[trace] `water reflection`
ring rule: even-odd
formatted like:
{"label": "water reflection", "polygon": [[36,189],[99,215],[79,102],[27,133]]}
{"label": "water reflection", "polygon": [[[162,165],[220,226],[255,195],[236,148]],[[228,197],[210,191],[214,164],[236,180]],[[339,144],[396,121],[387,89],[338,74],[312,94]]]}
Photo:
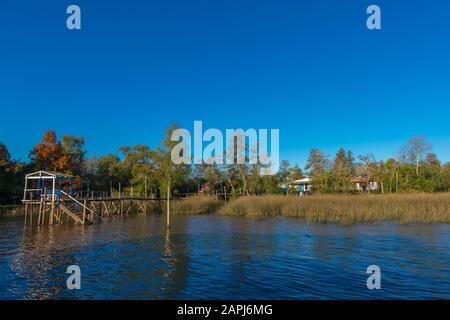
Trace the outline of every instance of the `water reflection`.
{"label": "water reflection", "polygon": [[[87,227],[61,225],[45,228],[23,228],[23,220],[16,218],[0,220],[0,299],[19,299],[120,299],[242,299],[249,298],[264,299],[313,299],[450,298],[450,227],[446,225],[404,225],[384,224],[351,226],[317,225],[309,226],[293,218],[252,219],[216,216],[173,217],[171,230],[166,230],[164,217],[156,216],[117,218]],[[366,267],[377,263],[382,269],[382,291],[369,291],[366,287]],[[79,265],[82,273],[82,289],[70,291],[66,287],[66,267],[73,264]]]}

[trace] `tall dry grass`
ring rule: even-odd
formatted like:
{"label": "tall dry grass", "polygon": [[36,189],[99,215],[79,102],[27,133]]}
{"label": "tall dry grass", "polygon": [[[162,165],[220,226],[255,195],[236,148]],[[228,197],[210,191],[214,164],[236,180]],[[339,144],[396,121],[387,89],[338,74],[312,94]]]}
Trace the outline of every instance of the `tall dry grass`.
{"label": "tall dry grass", "polygon": [[221,204],[215,197],[207,196],[194,196],[196,197],[191,197],[184,199],[175,200],[170,202],[170,212],[174,214],[184,215],[201,214],[212,213],[216,212]]}
{"label": "tall dry grass", "polygon": [[384,195],[315,195],[302,197],[274,195],[242,197],[228,203],[219,210],[220,214],[242,216],[280,216],[297,217],[303,219],[309,223],[332,223],[345,224],[366,223],[382,221],[391,221],[404,224],[409,223],[450,223],[450,193],[442,193],[438,194],[406,194]]}
{"label": "tall dry grass", "polygon": [[15,216],[20,215],[24,213],[24,210],[18,205],[0,205],[0,217],[3,216]]}

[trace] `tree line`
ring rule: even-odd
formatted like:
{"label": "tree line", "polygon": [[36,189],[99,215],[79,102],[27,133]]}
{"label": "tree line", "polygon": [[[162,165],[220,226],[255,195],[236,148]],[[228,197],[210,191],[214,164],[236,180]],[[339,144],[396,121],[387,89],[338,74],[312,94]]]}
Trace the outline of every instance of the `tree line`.
{"label": "tree line", "polygon": [[385,160],[377,161],[372,153],[361,155],[355,158],[351,150],[339,149],[334,159],[330,161],[329,157],[319,149],[311,149],[305,168],[312,180],[313,190],[324,193],[340,193],[351,192],[355,189],[351,177],[362,177],[369,181],[377,182],[379,188],[378,192],[389,193],[432,192],[444,192],[450,190],[450,162],[441,163],[436,154],[431,151],[431,145],[424,136],[416,136],[409,139],[400,149],[397,156]]}
{"label": "tree line", "polygon": [[172,125],[166,131],[163,139],[158,147],[152,149],[145,145],[124,146],[119,148],[120,157],[115,154],[109,154],[99,157],[87,157],[84,138],[65,134],[59,139],[54,131],[50,130],[45,132],[40,143],[36,144],[29,153],[30,162],[26,163],[13,160],[4,144],[0,143],[0,198],[2,202],[20,199],[23,189],[24,174],[39,170],[57,171],[74,177],[76,189],[88,191],[117,191],[120,187],[122,191],[128,192],[132,189],[135,194],[157,194],[163,197],[170,189],[173,194],[202,192],[207,193],[226,193],[230,196],[241,194],[276,194],[296,191],[281,188],[289,182],[310,176],[312,185],[312,191],[318,193],[346,193],[355,192],[353,177],[362,177],[368,181],[376,181],[380,187],[376,192],[391,193],[422,192],[441,192],[450,190],[450,162],[442,164],[435,153],[431,152],[431,146],[425,137],[413,137],[401,148],[398,155],[385,161],[377,161],[373,154],[354,156],[351,150],[340,149],[332,159],[321,150],[314,148],[310,150],[308,160],[303,170],[297,165],[292,165],[286,160],[281,162],[279,172],[273,176],[261,175],[261,166],[244,164],[203,165],[174,165],[171,160],[171,150],[176,143],[170,140],[172,131],[176,129],[176,125]]}

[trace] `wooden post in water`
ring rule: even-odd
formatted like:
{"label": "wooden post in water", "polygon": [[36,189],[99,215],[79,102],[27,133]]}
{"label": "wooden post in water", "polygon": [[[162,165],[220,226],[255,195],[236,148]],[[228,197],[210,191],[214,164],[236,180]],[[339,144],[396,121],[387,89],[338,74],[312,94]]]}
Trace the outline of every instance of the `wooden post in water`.
{"label": "wooden post in water", "polygon": [[55,203],[56,197],[55,199],[56,185],[56,180],[57,179],[53,178],[52,191],[52,203],[51,210],[49,218],[49,224],[50,226],[53,225],[53,218],[55,207]]}
{"label": "wooden post in water", "polygon": [[130,208],[131,208],[130,212],[133,213],[133,197],[134,195],[133,190],[134,192],[133,187],[133,183],[131,180],[131,187],[130,202]]}
{"label": "wooden post in water", "polygon": [[25,206],[25,218],[24,225],[26,226],[27,221],[28,209],[28,203],[26,203]]}
{"label": "wooden post in water", "polygon": [[45,190],[47,190],[44,186],[43,206],[42,211],[42,227],[46,226],[45,225],[45,219],[46,203],[46,197],[47,191]]}
{"label": "wooden post in water", "polygon": [[167,186],[167,229],[171,228],[170,227],[170,179]]}
{"label": "wooden post in water", "polygon": [[144,191],[145,193],[144,200],[145,198],[144,203],[144,214],[147,214],[147,204],[148,200],[147,202],[148,196],[147,187],[148,181],[148,177],[146,177],[145,180],[145,191]]}
{"label": "wooden post in water", "polygon": [[43,206],[43,198],[41,194],[40,196],[39,212],[38,215],[38,227],[40,227],[41,221],[41,217]]}
{"label": "wooden post in water", "polygon": [[85,224],[86,212],[87,202],[86,198],[83,203],[83,225]]}
{"label": "wooden post in water", "polygon": [[119,197],[120,213],[121,217],[123,214],[123,202],[122,197],[121,184],[119,181]]}

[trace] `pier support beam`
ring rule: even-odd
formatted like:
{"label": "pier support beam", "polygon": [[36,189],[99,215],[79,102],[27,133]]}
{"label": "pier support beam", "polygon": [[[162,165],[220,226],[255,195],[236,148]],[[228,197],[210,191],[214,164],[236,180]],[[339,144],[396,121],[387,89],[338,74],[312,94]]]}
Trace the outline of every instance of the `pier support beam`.
{"label": "pier support beam", "polygon": [[167,187],[167,229],[171,228],[170,227],[170,182],[169,180]]}
{"label": "pier support beam", "polygon": [[25,221],[24,220],[25,227],[27,222],[28,208],[28,204],[26,204],[25,207],[25,219],[24,217]]}

